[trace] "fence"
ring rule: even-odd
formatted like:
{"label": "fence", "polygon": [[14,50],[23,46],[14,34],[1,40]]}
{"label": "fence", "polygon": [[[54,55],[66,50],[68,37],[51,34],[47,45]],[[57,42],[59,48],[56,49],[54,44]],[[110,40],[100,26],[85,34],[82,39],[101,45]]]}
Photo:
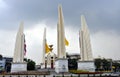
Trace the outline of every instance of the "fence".
{"label": "fence", "polygon": [[110,75],[97,74],[59,74],[57,75],[0,75],[0,77],[120,77],[120,75],[116,75],[108,74]]}

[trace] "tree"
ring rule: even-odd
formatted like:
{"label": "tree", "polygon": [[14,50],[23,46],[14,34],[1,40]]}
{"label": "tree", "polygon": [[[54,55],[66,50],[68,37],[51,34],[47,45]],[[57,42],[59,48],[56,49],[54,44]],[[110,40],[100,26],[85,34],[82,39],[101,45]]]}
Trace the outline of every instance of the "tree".
{"label": "tree", "polygon": [[102,61],[99,57],[98,59],[95,59],[95,63],[96,71],[99,71],[101,69]]}
{"label": "tree", "polygon": [[1,56],[0,54],[0,60],[4,59],[3,58],[2,54]]}
{"label": "tree", "polygon": [[27,70],[35,70],[35,64],[36,64],[33,60],[25,58],[24,61],[28,62],[27,63]]}
{"label": "tree", "polygon": [[77,59],[68,59],[68,66],[69,70],[77,70]]}
{"label": "tree", "polygon": [[79,54],[75,54],[69,55],[71,54],[66,53],[66,57],[68,58],[68,66],[69,70],[77,70],[78,64],[77,66],[77,62],[80,58]]}
{"label": "tree", "polygon": [[108,59],[102,59],[103,67],[105,71],[110,71],[111,69],[111,61]]}
{"label": "tree", "polygon": [[113,68],[114,66],[113,71],[116,72],[120,72],[120,63],[117,62],[113,62]]}
{"label": "tree", "polygon": [[106,58],[102,59],[98,58],[99,59],[95,59],[95,63],[96,71],[111,71],[111,66],[112,68],[111,62],[112,64],[112,59],[104,59]]}

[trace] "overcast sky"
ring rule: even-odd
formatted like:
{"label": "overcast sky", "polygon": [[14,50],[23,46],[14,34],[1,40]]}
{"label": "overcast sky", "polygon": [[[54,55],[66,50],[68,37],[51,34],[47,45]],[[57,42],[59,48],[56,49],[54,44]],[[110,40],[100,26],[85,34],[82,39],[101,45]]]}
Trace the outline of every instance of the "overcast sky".
{"label": "overcast sky", "polygon": [[26,37],[27,51],[26,57],[32,59],[38,63],[42,62],[41,61],[42,46],[43,34],[44,27],[48,28],[47,29],[47,40],[48,44],[53,44],[54,48],[53,52],[57,53],[56,48],[57,50],[56,44],[57,46],[57,29],[56,25],[58,20],[58,4],[61,4],[62,6],[64,17],[65,34],[70,44],[67,48],[66,46],[66,51],[69,53],[80,53],[79,44],[79,36],[80,24],[81,24],[80,20],[80,16],[83,15],[85,16],[90,32],[91,40],[93,55],[95,58],[99,56],[106,58],[119,59],[120,59],[120,53],[119,55],[120,49],[120,14],[120,1],[118,0],[75,0],[77,1],[69,0],[0,0],[0,53],[4,56],[9,56],[9,57],[13,56],[15,44],[16,34],[18,30],[20,22],[24,20],[24,32]]}

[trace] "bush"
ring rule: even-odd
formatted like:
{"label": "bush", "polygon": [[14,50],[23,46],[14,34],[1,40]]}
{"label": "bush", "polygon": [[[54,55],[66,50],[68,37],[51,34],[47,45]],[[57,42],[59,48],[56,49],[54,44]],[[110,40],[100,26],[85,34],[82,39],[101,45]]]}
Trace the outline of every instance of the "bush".
{"label": "bush", "polygon": [[36,64],[33,60],[29,59],[24,58],[26,59],[23,60],[27,62],[27,70],[35,70],[35,64]]}

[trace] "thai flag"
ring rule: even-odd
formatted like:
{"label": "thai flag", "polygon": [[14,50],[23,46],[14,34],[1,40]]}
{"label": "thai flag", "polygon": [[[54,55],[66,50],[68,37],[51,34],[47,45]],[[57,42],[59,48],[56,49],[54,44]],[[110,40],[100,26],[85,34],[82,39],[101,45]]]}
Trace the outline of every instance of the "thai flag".
{"label": "thai flag", "polygon": [[26,51],[26,46],[25,35],[24,36],[24,55],[26,55],[27,49]]}

